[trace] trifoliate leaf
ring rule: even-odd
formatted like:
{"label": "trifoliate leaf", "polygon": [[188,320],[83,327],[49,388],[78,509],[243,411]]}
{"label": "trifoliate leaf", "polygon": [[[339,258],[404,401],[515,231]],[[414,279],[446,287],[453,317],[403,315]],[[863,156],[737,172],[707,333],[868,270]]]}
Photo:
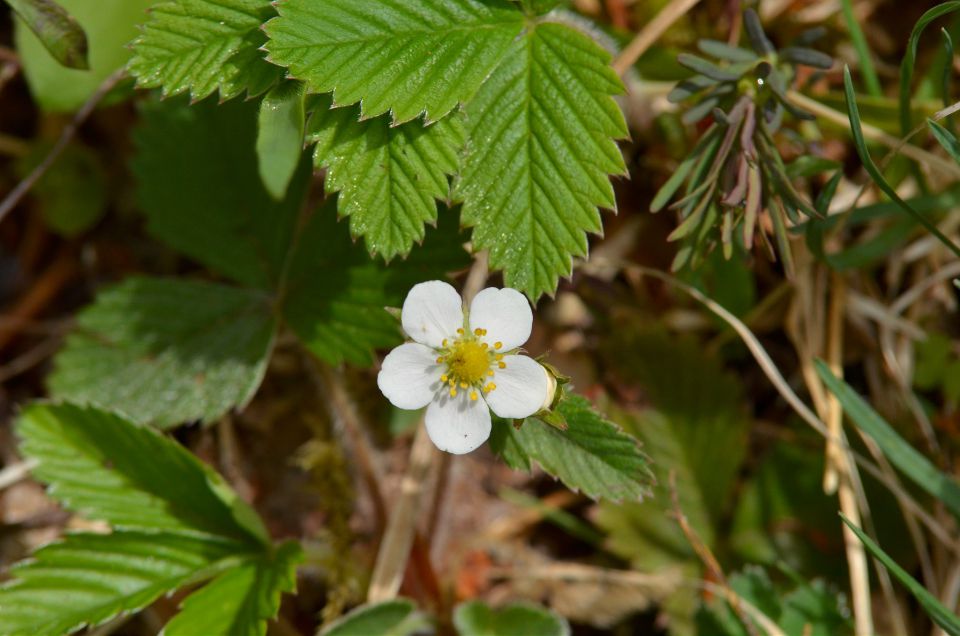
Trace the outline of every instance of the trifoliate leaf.
{"label": "trifoliate leaf", "polygon": [[351,235],[363,237],[369,251],[389,259],[395,256],[408,254],[414,243],[423,240],[425,223],[435,224],[437,213],[436,199],[447,199],[449,191],[447,175],[455,173],[458,167],[458,153],[464,143],[462,121],[457,113],[425,128],[419,120],[392,127],[387,116],[360,121],[359,107],[331,108],[331,98],[327,95],[319,98],[308,128],[308,142],[317,142],[314,158],[317,168],[327,167],[325,185],[327,192],[340,192],[338,203],[340,215],[349,215]]}
{"label": "trifoliate leaf", "polygon": [[194,537],[164,533],[119,531],[106,535],[88,533],[67,535],[63,541],[46,546],[33,554],[31,559],[12,568],[13,581],[0,588],[0,633],[13,635],[62,636],[87,625],[96,626],[121,612],[139,610],[164,594],[191,581],[201,573],[216,567],[217,563],[237,553],[238,545],[213,537]]}
{"label": "trifoliate leaf", "polygon": [[156,4],[150,11],[151,18],[145,25],[142,33],[133,43],[134,54],[127,67],[141,88],[161,88],[164,96],[189,92],[197,101],[218,90],[223,100],[245,93],[258,96],[279,79],[281,71],[264,60],[260,48],[266,40],[259,27],[274,14],[271,0],[173,0]]}
{"label": "trifoliate leaf", "polygon": [[137,151],[131,167],[138,180],[138,200],[148,218],[148,230],[156,237],[214,270],[250,286],[273,288],[278,282],[291,244],[306,185],[309,181],[309,165],[304,165],[282,201],[274,201],[261,182],[255,149],[258,111],[256,103],[236,100],[220,105],[212,98],[190,107],[185,99],[146,102],[143,107],[141,123],[134,135]]}
{"label": "trifoliate leaf", "polygon": [[587,255],[587,233],[603,230],[597,206],[615,209],[615,197],[608,175],[625,173],[625,164],[614,139],[628,136],[624,119],[612,96],[623,91],[622,83],[609,66],[610,55],[588,37],[562,24],[542,23],[515,40],[502,63],[465,108],[469,138],[463,173],[457,185],[457,197],[463,200],[463,224],[473,226],[474,249],[489,249],[491,267],[504,269],[505,284],[523,291],[533,299],[555,290],[559,277],[571,274],[572,257]]}
{"label": "trifoliate leaf", "polygon": [[274,199],[282,200],[301,160],[303,152],[305,121],[304,90],[302,83],[293,81],[286,81],[272,89],[262,100],[259,114],[256,147],[259,172],[264,186]]}
{"label": "trifoliate leaf", "polygon": [[514,604],[495,610],[480,601],[470,601],[457,607],[454,614],[454,623],[460,636],[502,636],[508,634],[522,634],[526,636],[568,636],[571,632],[570,627],[566,620],[548,609],[526,604]]}
{"label": "trifoliate leaf", "polygon": [[395,123],[405,122],[425,114],[427,121],[436,121],[472,97],[505,55],[511,55],[511,45],[524,26],[524,15],[516,5],[505,0],[327,0],[319,4],[313,0],[281,0],[277,8],[280,15],[264,27],[270,39],[266,46],[271,62],[287,67],[291,76],[306,81],[309,92],[324,93],[333,92],[336,105],[361,104],[364,118],[391,112]]}
{"label": "trifoliate leaf", "polygon": [[470,258],[462,246],[467,239],[459,232],[456,213],[442,209],[438,227],[428,231],[423,245],[414,250],[407,259],[386,265],[372,261],[363,248],[351,241],[346,223],[337,223],[335,207],[332,201],[315,212],[301,239],[291,264],[287,287],[284,292],[283,316],[311,351],[333,365],[345,360],[358,364],[369,364],[373,358],[373,349],[393,346],[403,341],[399,323],[384,307],[400,307],[410,287],[425,280],[443,278],[445,274],[466,267]]}
{"label": "trifoliate leaf", "polygon": [[426,616],[417,610],[413,602],[405,599],[396,599],[388,601],[366,605],[356,608],[320,632],[318,636],[369,636],[373,634],[388,636],[411,636],[421,633],[431,625]]}
{"label": "trifoliate leaf", "polygon": [[276,327],[269,298],[260,291],[179,279],[132,278],[98,295],[97,300],[78,315],[77,327],[55,359],[55,370],[48,381],[52,396],[121,411],[138,421],[166,428],[195,420],[211,421],[250,399],[263,378]]}
{"label": "trifoliate leaf", "polygon": [[288,542],[277,547],[272,555],[250,562],[224,572],[204,587],[187,598],[182,605],[182,611],[167,624],[163,631],[163,636],[260,636],[266,633],[267,622],[278,614],[282,593],[294,591],[296,587],[296,565],[304,559],[302,549],[294,542]]}
{"label": "trifoliate leaf", "polygon": [[171,624],[194,625],[188,633],[214,636],[265,635],[265,621],[277,614],[280,593],[294,588],[294,567],[301,557],[300,547],[293,543],[273,547],[257,514],[235,494],[219,476],[173,440],[112,413],[66,404],[27,407],[16,426],[24,456],[37,463],[32,475],[48,484],[50,495],[68,509],[111,524],[110,533],[76,533],[42,549],[12,570],[13,580],[0,588],[0,634],[62,636],[87,625],[98,625],[123,612],[137,611],[162,595],[221,574],[215,582],[187,599],[183,618],[175,618]]}
{"label": "trifoliate leaf", "polygon": [[101,410],[70,405],[41,405],[28,406],[21,416],[16,430],[22,441],[21,449],[25,456],[39,462],[31,474],[49,485],[49,494],[66,508],[93,519],[106,521],[118,529],[170,532],[211,537],[242,546],[249,552],[261,551],[268,541],[266,531],[256,514],[231,491],[222,478],[181,446],[150,428],[137,425],[119,416]]}
{"label": "trifoliate leaf", "polygon": [[[575,395],[571,395],[559,404],[558,410],[567,422],[568,428],[564,431],[529,417],[518,431],[510,426],[498,425],[498,436],[504,434],[513,439],[502,445],[519,447],[528,457],[537,461],[547,473],[557,477],[572,489],[580,491],[594,498],[615,501],[640,500],[650,492],[652,477],[646,458],[639,448],[636,439],[621,430],[617,426],[601,417],[586,399]],[[514,447],[514,462],[522,466],[522,461],[516,455]]]}
{"label": "trifoliate leaf", "polygon": [[44,110],[59,112],[77,110],[89,99],[106,78],[122,67],[130,57],[129,42],[137,36],[137,26],[147,20],[147,10],[156,0],[57,0],[59,4],[73,16],[86,33],[89,51],[89,70],[65,68],[55,59],[31,30],[20,20],[15,20],[15,43],[32,96]]}

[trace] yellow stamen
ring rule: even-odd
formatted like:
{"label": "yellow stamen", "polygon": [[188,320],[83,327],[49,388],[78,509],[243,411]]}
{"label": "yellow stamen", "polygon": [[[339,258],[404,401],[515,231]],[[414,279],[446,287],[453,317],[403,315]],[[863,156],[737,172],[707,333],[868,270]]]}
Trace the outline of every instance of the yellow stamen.
{"label": "yellow stamen", "polygon": [[448,380],[448,377],[445,373],[444,375],[441,375],[441,382],[445,384]]}
{"label": "yellow stamen", "polygon": [[443,347],[446,347],[448,343],[448,341],[447,339],[443,339],[442,344]]}
{"label": "yellow stamen", "polygon": [[492,377],[494,376],[494,372],[493,370],[489,370],[487,373],[488,376]]}
{"label": "yellow stamen", "polygon": [[436,359],[436,363],[440,364],[441,363],[444,361],[444,357],[442,356],[441,356]]}
{"label": "yellow stamen", "polygon": [[456,381],[455,380],[451,378],[448,382],[451,387],[453,387],[456,385]]}
{"label": "yellow stamen", "polygon": [[484,350],[488,349],[489,345],[486,343],[482,343],[482,345],[481,345]]}
{"label": "yellow stamen", "polygon": [[461,388],[466,389],[468,386],[469,385],[465,382],[461,382],[460,385]]}
{"label": "yellow stamen", "polygon": [[449,392],[450,397],[456,397],[457,393],[457,392],[456,388],[451,388]]}
{"label": "yellow stamen", "polygon": [[501,362],[498,363],[499,368],[502,369],[506,368],[506,363],[505,363],[501,361]]}
{"label": "yellow stamen", "polygon": [[475,328],[477,329],[474,329],[474,335],[479,336],[481,336],[483,331],[483,330],[479,328]]}
{"label": "yellow stamen", "polygon": [[463,328],[459,328],[458,327],[457,332],[459,335],[463,335],[464,334],[464,330]]}
{"label": "yellow stamen", "polygon": [[491,382],[485,386],[483,390],[486,392],[490,392],[496,389],[496,384],[495,384]]}
{"label": "yellow stamen", "polygon": [[503,347],[502,342],[499,342],[499,341],[494,344],[494,348],[499,350],[500,349]]}
{"label": "yellow stamen", "polygon": [[471,391],[470,396],[471,401],[475,401],[478,399],[478,395],[476,391]]}
{"label": "yellow stamen", "polygon": [[495,360],[499,361],[503,359],[505,355],[501,354],[496,354],[495,356]]}

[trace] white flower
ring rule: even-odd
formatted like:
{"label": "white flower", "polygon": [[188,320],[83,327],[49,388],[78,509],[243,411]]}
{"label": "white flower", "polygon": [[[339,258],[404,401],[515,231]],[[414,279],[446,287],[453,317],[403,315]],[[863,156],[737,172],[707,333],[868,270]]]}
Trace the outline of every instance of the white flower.
{"label": "white flower", "polygon": [[488,439],[491,431],[490,409],[501,418],[518,419],[534,415],[548,400],[549,377],[546,370],[534,360],[515,351],[529,339],[533,319],[530,305],[521,293],[513,289],[486,288],[477,294],[466,313],[460,296],[452,286],[442,281],[431,281],[414,285],[403,304],[401,319],[403,330],[416,342],[400,345],[387,355],[378,376],[378,386],[393,406],[404,409],[418,409],[428,405],[425,422],[429,436],[439,449],[456,454],[469,453]]}

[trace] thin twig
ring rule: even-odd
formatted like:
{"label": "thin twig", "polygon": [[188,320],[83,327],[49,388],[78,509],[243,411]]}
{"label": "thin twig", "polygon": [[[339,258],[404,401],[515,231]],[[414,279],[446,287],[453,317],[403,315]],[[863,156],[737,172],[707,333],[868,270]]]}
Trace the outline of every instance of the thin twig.
{"label": "thin twig", "polygon": [[[731,590],[726,577],[719,563],[709,548],[702,540],[690,524],[680,504],[678,491],[676,485],[676,471],[670,470],[669,483],[673,514],[687,540],[711,575],[725,591]],[[728,601],[750,636],[757,636],[756,627],[743,611],[740,597],[735,595],[728,595]]]}
{"label": "thin twig", "polygon": [[32,368],[57,351],[61,344],[62,339],[58,336],[54,336],[43,341],[0,367],[0,385]]}
{"label": "thin twig", "polygon": [[697,4],[701,0],[674,0],[667,5],[650,21],[644,27],[622,51],[612,63],[613,70],[620,76],[624,75],[652,44],[675,22]]}
{"label": "thin twig", "polygon": [[42,162],[9,193],[0,204],[0,223],[7,215],[20,201],[49,169],[74,137],[82,124],[86,121],[105,96],[121,81],[126,77],[126,70],[121,68],[106,78],[77,112],[73,118],[64,128],[59,138]]}
{"label": "thin twig", "polygon": [[0,352],[12,342],[19,332],[17,326],[27,324],[52,301],[56,298],[63,286],[77,274],[77,268],[75,254],[69,248],[65,248],[34,282],[26,292],[8,312],[9,322],[5,325],[0,323]]}
{"label": "thin twig", "polygon": [[739,606],[744,613],[750,616],[764,631],[769,636],[788,636],[774,621],[755,606],[738,594],[730,587],[707,581],[702,582],[705,589],[725,596],[730,604]]}

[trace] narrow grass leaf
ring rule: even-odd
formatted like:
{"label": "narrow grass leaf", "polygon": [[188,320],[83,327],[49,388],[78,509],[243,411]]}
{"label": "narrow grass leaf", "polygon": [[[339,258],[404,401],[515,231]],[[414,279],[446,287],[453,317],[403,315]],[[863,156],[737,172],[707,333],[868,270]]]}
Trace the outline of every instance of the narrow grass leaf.
{"label": "narrow grass leaf", "polygon": [[875,440],[890,462],[920,487],[934,497],[941,501],[948,510],[960,520],[960,485],[956,480],[937,469],[930,461],[901,438],[892,427],[847,384],[835,376],[823,361],[815,360],[815,366],[818,374],[829,390],[837,397],[846,413],[858,427]]}
{"label": "narrow grass leaf", "polygon": [[906,587],[923,608],[933,621],[951,636],[960,636],[960,619],[948,609],[941,604],[939,600],[914,579],[888,555],[865,533],[848,519],[841,514],[842,521],[854,532],[870,553],[884,565],[890,573]]}
{"label": "narrow grass leaf", "polygon": [[860,116],[849,67],[844,67],[844,87],[851,130],[856,148],[866,170],[880,189],[903,209],[912,216],[952,252],[955,256],[960,257],[960,248],[947,237],[929,220],[901,198],[885,178],[870,156],[862,130]]}

